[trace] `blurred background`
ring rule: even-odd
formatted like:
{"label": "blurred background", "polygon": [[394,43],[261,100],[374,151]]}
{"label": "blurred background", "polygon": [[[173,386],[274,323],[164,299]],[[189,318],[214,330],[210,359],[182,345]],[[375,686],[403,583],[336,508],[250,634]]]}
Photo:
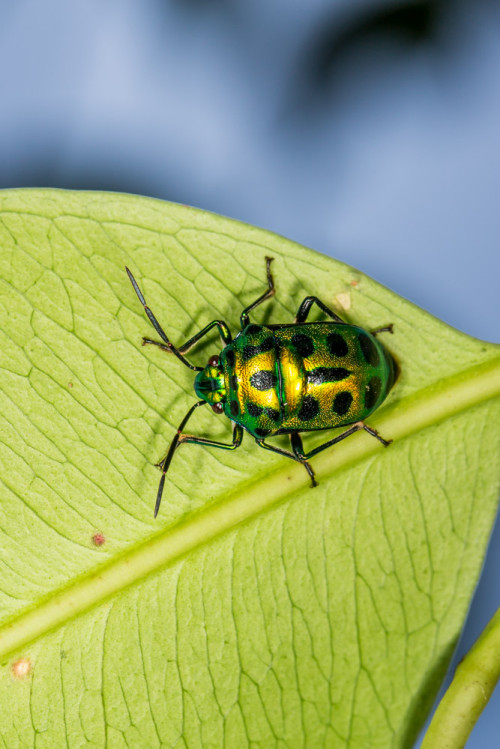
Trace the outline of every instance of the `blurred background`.
{"label": "blurred background", "polygon": [[[310,0],[306,3],[275,0],[7,0],[0,0],[0,188],[38,186],[130,192],[186,203],[266,228],[355,266],[452,325],[475,337],[499,341],[500,297],[500,9],[498,0]],[[486,565],[454,663],[463,656],[500,603],[500,527],[497,523]],[[498,689],[466,746],[476,749],[498,746],[500,697]]]}

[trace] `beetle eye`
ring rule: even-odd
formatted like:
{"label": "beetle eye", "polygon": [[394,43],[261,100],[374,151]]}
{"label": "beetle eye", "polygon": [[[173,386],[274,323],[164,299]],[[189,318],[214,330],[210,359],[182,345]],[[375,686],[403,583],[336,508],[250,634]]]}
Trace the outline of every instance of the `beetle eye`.
{"label": "beetle eye", "polygon": [[219,414],[223,413],[224,409],[223,404],[220,402],[219,402],[211,405],[212,409],[215,412],[213,413]]}
{"label": "beetle eye", "polygon": [[208,366],[215,367],[217,367],[219,364],[219,357],[220,356],[214,355],[210,357],[208,361]]}

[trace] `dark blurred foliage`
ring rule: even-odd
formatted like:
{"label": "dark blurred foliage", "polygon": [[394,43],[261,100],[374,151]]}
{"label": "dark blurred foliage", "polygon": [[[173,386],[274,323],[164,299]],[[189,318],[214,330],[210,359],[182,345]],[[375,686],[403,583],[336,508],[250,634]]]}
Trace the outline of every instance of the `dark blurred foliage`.
{"label": "dark blurred foliage", "polygon": [[[420,0],[395,6],[384,3],[377,6],[350,8],[348,13],[340,6],[342,12],[324,14],[319,25],[312,29],[297,62],[297,68],[301,71],[297,76],[290,70],[292,110],[286,117],[304,111],[303,100],[315,98],[317,110],[330,98],[327,88],[336,75],[342,76],[345,58],[358,52],[361,47],[368,42],[383,46],[390,42],[397,42],[402,49],[427,42],[435,38],[439,18],[446,0]],[[165,197],[181,202],[192,203],[197,194],[182,194],[176,181],[169,185],[162,179],[158,181],[155,173],[140,175],[125,162],[117,169],[116,162],[93,164],[86,168],[78,167],[76,173],[64,163],[64,134],[60,133],[61,141],[44,150],[26,154],[26,159],[14,165],[4,165],[0,172],[0,188],[40,186],[73,189],[106,190]],[[209,16],[230,22],[231,26],[244,26],[249,9],[230,0],[151,0],[159,12],[157,32],[168,39],[162,24],[169,24],[173,7],[183,17],[195,26]]]}
{"label": "dark blurred foliage", "polygon": [[448,0],[417,0],[397,5],[382,4],[360,8],[343,9],[342,15],[334,11],[323,19],[310,36],[296,63],[297,74],[292,95],[292,110],[297,110],[297,104],[303,113],[313,105],[317,110],[331,93],[332,87],[344,80],[346,65],[357,57],[364,59],[371,73],[388,61],[395,65],[400,56],[414,54],[418,48],[435,49],[439,44],[439,31],[444,18],[452,13]]}
{"label": "dark blurred foliage", "polygon": [[304,68],[307,72],[306,85],[318,87],[324,86],[346,54],[357,49],[367,42],[378,45],[395,44],[402,50],[413,51],[414,46],[435,41],[440,20],[443,14],[443,6],[447,4],[441,0],[423,0],[405,5],[393,7],[365,8],[362,12],[343,22],[335,16],[324,20],[309,43],[308,48],[305,52]]}

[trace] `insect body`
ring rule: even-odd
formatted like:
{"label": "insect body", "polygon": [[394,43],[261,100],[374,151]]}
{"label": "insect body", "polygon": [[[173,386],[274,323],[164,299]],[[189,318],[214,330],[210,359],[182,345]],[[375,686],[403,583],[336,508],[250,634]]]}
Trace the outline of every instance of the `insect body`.
{"label": "insect body", "polygon": [[[155,518],[159,510],[166,474],[175,451],[182,443],[193,443],[225,449],[236,449],[241,444],[244,429],[253,436],[259,446],[290,458],[304,465],[315,487],[316,483],[313,470],[308,461],[311,457],[362,428],[386,446],[391,443],[363,422],[383,402],[397,378],[397,367],[391,355],[376,337],[379,332],[392,331],[392,325],[370,332],[345,322],[316,297],[306,297],[298,309],[294,324],[260,325],[251,323],[249,317],[251,310],[274,295],[275,290],[270,268],[272,258],[266,258],[268,290],[240,314],[241,330],[233,341],[226,322],[214,320],[179,348],[173,346],[148,306],[131,272],[127,271],[134,288],[149,318],[163,342],[143,338],[143,344],[153,344],[175,355],[187,366],[197,372],[193,388],[200,400],[192,406],[182,421],[165,457],[158,465],[162,470],[155,508]],[[196,408],[208,403],[216,413],[224,413],[233,423],[233,438],[230,444],[182,433],[185,425]],[[219,355],[212,356],[205,367],[193,366],[184,355],[215,326],[218,330],[224,346]],[[304,451],[300,433],[332,428],[347,426],[345,431],[308,452]],[[268,443],[267,438],[288,433],[291,444],[291,451]],[[331,319],[324,322],[307,322],[307,318],[314,303]]]}

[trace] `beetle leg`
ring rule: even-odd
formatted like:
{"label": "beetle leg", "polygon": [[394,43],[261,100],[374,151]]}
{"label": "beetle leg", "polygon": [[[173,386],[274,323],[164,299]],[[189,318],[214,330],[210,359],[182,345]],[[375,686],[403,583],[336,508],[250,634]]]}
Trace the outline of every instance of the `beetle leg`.
{"label": "beetle leg", "polygon": [[266,257],[266,271],[268,286],[268,290],[252,303],[243,310],[240,316],[240,322],[242,330],[249,322],[249,312],[266,300],[272,297],[275,293],[274,281],[271,273],[270,266],[274,258]]}
{"label": "beetle leg", "polygon": [[179,439],[179,444],[186,443],[196,444],[230,450],[236,449],[241,445],[243,434],[243,429],[239,424],[234,424],[233,429],[233,438],[232,443],[225,443],[194,435],[182,434]]}
{"label": "beetle leg", "polygon": [[207,402],[202,400],[194,404],[187,413],[179,426],[166,455],[156,466],[161,468],[162,472],[155,505],[154,518],[158,513],[162,497],[166,474],[168,470],[175,451],[181,444],[186,443],[199,444],[207,446],[217,447],[222,449],[231,450],[238,448],[241,443],[243,435],[243,429],[240,425],[235,424],[233,430],[233,438],[232,443],[224,443],[193,435],[183,434],[182,430],[195,409]]}
{"label": "beetle leg", "polygon": [[206,401],[202,400],[195,403],[188,411],[182,420],[172,441],[165,457],[157,466],[162,467],[162,475],[159,486],[155,506],[154,515],[155,519],[158,513],[162,497],[166,474],[170,465],[174,452],[179,443],[179,440],[182,434],[182,430],[196,408],[206,403]]}
{"label": "beetle leg", "polygon": [[363,429],[369,434],[377,439],[386,447],[393,441],[391,440],[386,440],[378,434],[378,432],[372,428],[366,425],[362,420],[354,424],[344,432],[323,444],[304,454],[305,459],[309,459],[316,454],[341,441],[358,431]]}
{"label": "beetle leg", "polygon": [[[224,321],[218,320],[214,320],[197,333],[191,338],[176,349],[182,355],[186,354],[201,338],[209,333],[212,328],[217,327],[219,334],[224,345],[228,345],[232,340],[231,334],[227,325]],[[151,344],[159,346],[163,351],[172,352],[170,347],[160,342],[144,337],[143,340],[143,345]]]}
{"label": "beetle leg", "polygon": [[386,332],[393,334],[393,325],[392,323],[388,325],[381,327],[378,328],[370,331],[371,335],[375,336],[379,333]]}
{"label": "beetle leg", "polygon": [[321,300],[314,296],[309,296],[302,301],[294,321],[297,324],[304,322],[307,318],[313,303],[316,303],[318,307],[336,322],[346,324],[340,317],[324,304]]}
{"label": "beetle leg", "polygon": [[303,447],[302,439],[299,433],[295,432],[290,434],[291,445],[294,455],[302,462],[306,469],[311,479],[312,484],[310,485],[313,487],[317,486],[314,472],[312,468],[307,461],[306,458]]}
{"label": "beetle leg", "polygon": [[391,439],[387,440],[380,436],[378,432],[372,428],[363,423],[363,429],[369,434],[374,437],[379,441],[381,442],[384,447],[386,447],[392,443],[394,441]]}
{"label": "beetle leg", "polygon": [[304,455],[295,454],[289,451],[283,449],[276,446],[271,445],[267,443],[263,440],[256,439],[256,443],[261,447],[270,451],[275,452],[283,456],[290,458],[295,461],[301,463],[306,469],[311,479],[312,483],[312,487],[317,486],[315,479],[313,470],[307,461]]}

